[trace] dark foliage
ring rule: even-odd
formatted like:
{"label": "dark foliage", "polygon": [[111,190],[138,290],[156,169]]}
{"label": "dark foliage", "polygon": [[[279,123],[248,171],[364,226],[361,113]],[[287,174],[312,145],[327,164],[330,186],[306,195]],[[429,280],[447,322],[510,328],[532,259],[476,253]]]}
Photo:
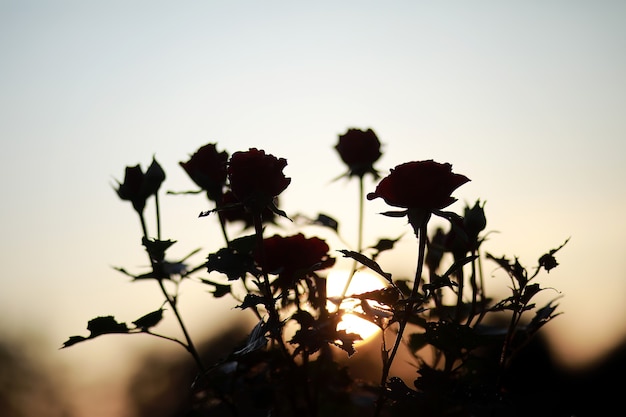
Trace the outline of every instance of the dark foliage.
{"label": "dark foliage", "polygon": [[[477,200],[459,214],[445,210],[457,199],[451,194],[470,179],[452,171],[452,165],[431,160],[411,161],[392,168],[366,199],[382,198],[386,203],[398,209],[381,214],[406,219],[417,241],[418,252],[407,268],[417,267],[413,279],[396,279],[379,260],[380,253],[398,247],[401,237],[382,237],[369,246],[362,245],[363,213],[359,212],[359,236],[357,249],[335,248],[354,263],[349,279],[363,270],[383,277],[387,285],[380,290],[328,297],[326,281],[335,263],[329,244],[323,239],[298,233],[266,236],[265,225],[279,221],[291,222],[290,216],[278,207],[278,198],[292,182],[283,173],[287,160],[254,148],[229,155],[210,144],[199,149],[183,167],[195,184],[203,189],[215,208],[199,214],[201,218],[215,215],[223,231],[224,247],[207,255],[203,264],[189,267],[184,260],[168,261],[168,249],[177,242],[161,239],[158,206],[156,216],[156,236],[149,235],[143,211],[147,197],[158,198],[158,190],[166,175],[155,160],[145,175],[138,166],[127,168],[125,181],[117,191],[119,198],[131,201],[142,223],[144,249],[150,262],[150,270],[137,274],[116,268],[134,279],[154,279],[164,295],[163,305],[126,325],[107,315],[88,321],[89,336],[72,336],[64,343],[63,348],[109,333],[145,333],[178,343],[191,355],[195,369],[192,376],[185,367],[168,366],[161,372],[177,376],[176,399],[186,398],[172,408],[170,416],[406,416],[519,416],[539,413],[538,403],[546,404],[551,415],[569,415],[575,403],[561,403],[561,389],[543,381],[545,374],[522,361],[540,362],[545,356],[530,360],[525,348],[532,345],[538,330],[560,314],[555,299],[537,307],[538,295],[545,290],[539,279],[542,272],[550,272],[559,265],[555,256],[567,242],[544,253],[531,270],[522,265],[517,257],[481,253],[487,225],[484,202]],[[178,310],[178,286],[188,279],[206,285],[214,298],[233,297],[238,308],[254,320],[250,330],[218,344],[226,348],[219,357],[204,354],[194,343]],[[360,335],[337,328],[344,314],[353,313],[378,326],[382,334],[379,379],[362,381],[351,376],[350,368],[341,364],[338,356],[353,357]],[[359,181],[360,204],[364,204],[363,180],[368,172],[377,181],[380,173],[374,166],[380,156],[380,143],[373,131],[353,129],[342,135],[336,149],[348,169],[345,179]],[[488,296],[484,285],[481,258],[494,263],[510,281],[510,295],[497,301]],[[325,213],[312,220],[297,214],[292,219],[306,219],[303,228],[321,226],[339,235],[339,222]],[[183,332],[184,341],[157,332],[159,323],[166,318],[175,318]],[[399,354],[408,354],[416,365],[413,380],[396,376]],[[253,233],[232,238],[226,225],[241,220]],[[448,221],[449,230],[427,228],[433,215]],[[144,391],[136,394],[149,399]]]}

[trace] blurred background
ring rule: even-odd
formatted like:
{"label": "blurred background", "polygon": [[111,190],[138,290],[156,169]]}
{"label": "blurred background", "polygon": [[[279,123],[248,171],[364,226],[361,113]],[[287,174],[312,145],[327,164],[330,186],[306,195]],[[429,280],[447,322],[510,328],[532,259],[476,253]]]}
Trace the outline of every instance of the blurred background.
{"label": "blurred background", "polygon": [[[334,179],[346,171],[333,147],[348,128],[374,129],[383,144],[383,156],[376,165],[383,175],[400,163],[428,158],[451,163],[454,170],[473,180],[456,191],[456,212],[479,199],[486,202],[489,237],[483,248],[497,256],[518,257],[523,264],[533,268],[539,256],[571,239],[558,254],[559,267],[541,279],[564,313],[543,329],[554,362],[568,370],[592,367],[616,349],[626,338],[625,272],[626,136],[626,4],[622,1],[393,1],[294,2],[278,1],[92,1],[0,0],[0,165],[3,197],[0,212],[2,271],[0,297],[2,399],[24,415],[131,417],[136,411],[125,402],[143,388],[136,374],[155,349],[173,358],[186,353],[179,346],[147,336],[112,335],[60,350],[70,335],[86,335],[87,320],[107,314],[127,323],[161,306],[159,287],[150,282],[133,283],[113,266],[140,273],[145,266],[139,220],[129,204],[119,200],[113,188],[123,179],[125,166],[140,164],[145,170],[154,156],[168,174],[163,190],[184,191],[196,188],[178,164],[208,142],[230,153],[255,147],[289,161],[284,173],[293,181],[281,198],[281,208],[289,214],[326,212],[339,220],[343,239],[356,246],[358,184]],[[198,218],[199,212],[212,208],[202,195],[169,195],[161,197],[163,237],[178,241],[170,252],[181,257],[200,247],[197,263],[224,243],[214,218]],[[250,328],[232,320],[241,313],[233,300],[214,300],[205,288],[191,284],[181,287],[180,304],[192,334],[202,341],[223,331],[246,333]],[[402,238],[400,248],[379,260],[396,277],[413,275],[416,243],[403,221],[378,215],[387,208],[377,200],[366,203],[365,245],[374,245],[379,237]],[[493,265],[485,265],[488,285],[498,292]],[[173,320],[165,320],[158,330],[178,336]],[[328,236],[335,249],[345,249],[345,244]]]}

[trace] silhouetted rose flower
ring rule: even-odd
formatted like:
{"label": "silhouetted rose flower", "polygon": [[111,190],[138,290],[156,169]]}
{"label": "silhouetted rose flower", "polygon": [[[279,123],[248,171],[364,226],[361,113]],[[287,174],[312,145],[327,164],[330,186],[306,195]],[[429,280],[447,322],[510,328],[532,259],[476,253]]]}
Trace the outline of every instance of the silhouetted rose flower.
{"label": "silhouetted rose flower", "polygon": [[334,265],[335,259],[328,255],[329,247],[325,241],[317,237],[306,238],[302,233],[286,237],[277,235],[264,239],[264,250],[265,256],[264,260],[260,259],[257,251],[255,257],[257,262],[266,272],[279,275],[272,285],[276,288],[287,290],[293,287],[297,281],[303,277],[306,272],[315,271],[328,268]]}
{"label": "silhouetted rose flower", "polygon": [[481,206],[478,199],[472,207],[466,206],[464,212],[464,216],[463,221],[465,229],[468,235],[468,238],[472,245],[477,245],[479,242],[478,237],[481,231],[485,230],[487,220],[484,211],[484,207],[485,203]]}
{"label": "silhouetted rose flower", "polygon": [[451,164],[434,162],[433,160],[425,160],[405,163],[397,166],[391,170],[390,174],[379,182],[375,191],[367,195],[368,201],[377,198],[383,198],[386,203],[392,206],[408,208],[417,208],[430,211],[440,210],[455,202],[456,198],[452,197],[451,193],[459,187],[470,180],[464,175],[453,173]]}
{"label": "silhouetted rose flower", "polygon": [[124,183],[117,182],[119,186],[117,190],[118,196],[123,200],[133,201],[142,196],[141,192],[142,188],[144,174],[139,164],[131,167],[126,167],[125,170]]}
{"label": "silhouetted rose flower", "polygon": [[218,152],[216,148],[216,144],[210,143],[199,148],[190,158],[187,162],[179,162],[180,166],[184,169],[191,179],[201,188],[206,191],[208,198],[213,201],[218,201],[221,197],[227,176],[227,169],[228,153],[224,151]]}
{"label": "silhouetted rose flower", "polygon": [[366,199],[371,200],[381,197],[388,204],[392,206],[406,208],[407,210],[400,212],[388,212],[383,214],[396,217],[407,215],[410,223],[416,228],[428,221],[431,213],[442,215],[440,210],[457,201],[451,194],[457,188],[470,180],[464,175],[453,173],[451,163],[439,163],[432,160],[424,160],[405,163],[397,166],[391,170],[389,175],[380,181],[374,192],[368,194]]}
{"label": "silhouetted rose flower", "polygon": [[227,170],[230,187],[236,198],[247,208],[258,213],[266,207],[275,208],[273,202],[275,197],[284,191],[291,182],[291,178],[286,178],[282,171],[287,164],[286,159],[273,156],[255,148],[250,148],[249,150],[236,152],[232,155],[228,164]]}
{"label": "silhouetted rose flower", "polygon": [[480,232],[486,228],[486,218],[483,207],[478,199],[472,207],[466,205],[463,217],[451,219],[451,227],[446,236],[446,240],[445,244],[446,250],[452,253],[455,259],[460,259],[466,256],[470,252],[477,250],[481,243],[479,236]]}
{"label": "silhouetted rose flower", "polygon": [[450,229],[446,235],[444,246],[446,251],[452,253],[454,259],[458,260],[463,258],[472,250],[473,244],[470,240],[466,229],[464,219],[460,217],[450,219]]}
{"label": "silhouetted rose flower", "polygon": [[161,185],[165,179],[165,173],[157,161],[153,157],[153,161],[145,173],[141,169],[140,165],[125,168],[125,176],[123,184],[117,181],[119,186],[116,190],[119,197],[123,200],[130,201],[137,212],[142,213],[145,207],[147,198],[157,193]]}
{"label": "silhouetted rose flower", "polygon": [[381,144],[375,132],[370,128],[365,131],[358,129],[349,129],[346,133],[339,136],[339,141],[335,148],[339,154],[343,162],[348,166],[349,170],[347,175],[362,177],[367,173],[371,173],[376,179],[380,177],[378,173],[372,165],[380,158],[381,154],[380,148]]}

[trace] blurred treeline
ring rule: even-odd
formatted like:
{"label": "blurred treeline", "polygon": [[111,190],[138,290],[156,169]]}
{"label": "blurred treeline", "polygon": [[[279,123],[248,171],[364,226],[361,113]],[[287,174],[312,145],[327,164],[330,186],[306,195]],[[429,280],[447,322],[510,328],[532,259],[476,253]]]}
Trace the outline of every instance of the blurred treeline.
{"label": "blurred treeline", "polygon": [[[516,376],[508,386],[528,404],[528,414],[536,416],[576,416],[621,415],[619,409],[624,409],[623,398],[625,385],[623,379],[626,374],[626,340],[593,366],[575,371],[559,368],[541,335],[514,361],[510,374]],[[0,338],[0,417],[89,417],[80,415],[73,407],[72,391],[67,390],[66,372],[45,358],[40,349],[31,349],[35,340],[19,340],[9,337]],[[162,351],[152,351],[139,361],[129,380],[120,382],[126,389],[127,405],[122,416],[109,417],[188,417],[193,401],[190,389],[196,374],[194,364],[183,350],[178,356]],[[241,328],[233,327],[233,330],[201,344],[202,355],[207,363],[219,361],[246,336]],[[377,370],[379,365],[379,345],[375,342],[360,347],[358,353],[344,363],[354,371],[355,377],[368,377],[366,370]],[[407,380],[409,387],[413,381]]]}

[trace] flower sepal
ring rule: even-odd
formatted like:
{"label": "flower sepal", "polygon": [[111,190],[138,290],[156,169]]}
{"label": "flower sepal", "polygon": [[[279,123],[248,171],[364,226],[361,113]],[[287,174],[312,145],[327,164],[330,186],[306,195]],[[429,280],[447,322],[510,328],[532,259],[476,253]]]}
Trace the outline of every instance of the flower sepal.
{"label": "flower sepal", "polygon": [[272,212],[291,221],[293,221],[292,219],[287,216],[286,212],[278,208],[274,202],[275,201],[271,201],[270,203],[265,206]]}
{"label": "flower sepal", "polygon": [[399,217],[403,217],[408,215],[408,210],[404,210],[402,211],[390,211],[379,213],[381,214],[388,217],[394,217],[398,218]]}
{"label": "flower sepal", "polygon": [[407,211],[407,216],[409,224],[413,227],[416,236],[421,228],[426,225],[432,216],[432,212],[422,208],[417,207],[413,208],[409,208]]}

